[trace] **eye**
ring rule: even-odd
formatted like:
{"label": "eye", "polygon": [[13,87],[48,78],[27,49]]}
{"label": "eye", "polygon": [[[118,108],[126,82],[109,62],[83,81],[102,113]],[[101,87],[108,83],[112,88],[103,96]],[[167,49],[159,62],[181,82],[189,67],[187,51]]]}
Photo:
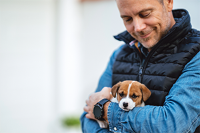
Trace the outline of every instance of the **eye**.
{"label": "eye", "polygon": [[137,97],[134,93],[132,96],[132,98],[137,98],[138,96]]}
{"label": "eye", "polygon": [[132,20],[132,17],[126,16],[124,17],[122,17],[122,18],[124,22],[128,22]]}
{"label": "eye", "polygon": [[128,22],[132,20],[131,16],[130,18],[128,18],[124,21]]}
{"label": "eye", "polygon": [[124,95],[123,91],[122,93],[119,93],[119,94],[122,98]]}
{"label": "eye", "polygon": [[143,18],[147,17],[151,14],[149,13],[142,13],[138,15],[142,18]]}

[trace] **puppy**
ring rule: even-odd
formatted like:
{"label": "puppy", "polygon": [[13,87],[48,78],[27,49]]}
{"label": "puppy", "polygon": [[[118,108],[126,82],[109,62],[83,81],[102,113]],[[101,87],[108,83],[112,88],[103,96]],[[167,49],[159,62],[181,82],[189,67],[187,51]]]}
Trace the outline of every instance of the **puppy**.
{"label": "puppy", "polygon": [[[119,103],[119,107],[124,110],[126,111],[130,111],[131,110],[135,107],[141,107],[145,106],[145,104],[144,102],[150,97],[151,93],[151,92],[145,85],[140,83],[136,81],[126,80],[127,81],[119,82],[112,87],[111,91],[113,98],[111,100],[112,102],[116,102]],[[101,128],[106,128],[108,127],[108,123],[104,122],[106,121],[101,121],[97,120]]]}
{"label": "puppy", "polygon": [[117,101],[118,101],[119,105],[120,108],[126,111],[130,111],[131,110],[135,107],[141,107],[145,106],[145,104],[144,102],[150,97],[151,93],[151,92],[145,85],[140,83],[136,81],[126,80],[127,81],[119,82],[113,86],[111,90],[113,97],[116,97]]}

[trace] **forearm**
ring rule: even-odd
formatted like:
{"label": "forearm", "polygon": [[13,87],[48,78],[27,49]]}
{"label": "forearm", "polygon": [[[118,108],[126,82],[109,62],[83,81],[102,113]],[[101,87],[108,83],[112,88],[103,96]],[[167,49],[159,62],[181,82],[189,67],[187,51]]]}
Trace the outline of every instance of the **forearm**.
{"label": "forearm", "polygon": [[[132,111],[126,112],[120,109],[116,103],[111,103],[109,106],[108,112],[108,116],[109,126],[111,130],[111,131],[115,131],[117,128],[117,131],[122,132],[140,132],[144,133],[148,132],[155,133],[176,133],[189,132],[189,131],[193,132],[196,128],[199,123],[199,119],[198,121],[200,115],[198,111],[199,109],[198,107],[190,106],[191,103],[188,103],[187,107],[183,107],[186,105],[175,103],[175,105],[169,105],[174,103],[170,103],[162,107],[149,106],[143,107],[134,108]],[[191,107],[193,111],[191,113]]]}

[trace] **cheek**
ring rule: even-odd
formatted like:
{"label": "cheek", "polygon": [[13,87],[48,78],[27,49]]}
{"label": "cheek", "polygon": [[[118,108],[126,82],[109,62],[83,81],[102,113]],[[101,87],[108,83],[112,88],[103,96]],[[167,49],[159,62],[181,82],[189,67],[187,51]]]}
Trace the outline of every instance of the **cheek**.
{"label": "cheek", "polygon": [[157,27],[157,28],[161,26],[162,23],[165,23],[165,18],[162,17],[162,13],[156,13],[158,14],[154,13],[155,14],[151,14],[153,15],[146,19],[145,20],[146,25],[151,27],[154,28],[152,27]]}
{"label": "cheek", "polygon": [[135,106],[141,105],[142,99],[143,98],[139,97],[136,99],[131,99],[135,102]]}
{"label": "cheek", "polygon": [[165,15],[160,14],[156,16],[151,19],[150,18],[150,22],[148,24],[155,28],[156,28],[156,32],[161,34],[163,32],[167,29],[168,26],[167,26],[169,22],[168,19],[165,19],[169,17],[162,17]]}
{"label": "cheek", "polygon": [[124,23],[125,26],[127,31],[130,33],[133,33],[134,31],[134,26],[130,24],[126,24]]}
{"label": "cheek", "polygon": [[156,20],[155,19],[151,19],[146,22],[147,28],[147,29],[154,30],[157,32],[159,32],[160,28],[161,28],[161,24]]}

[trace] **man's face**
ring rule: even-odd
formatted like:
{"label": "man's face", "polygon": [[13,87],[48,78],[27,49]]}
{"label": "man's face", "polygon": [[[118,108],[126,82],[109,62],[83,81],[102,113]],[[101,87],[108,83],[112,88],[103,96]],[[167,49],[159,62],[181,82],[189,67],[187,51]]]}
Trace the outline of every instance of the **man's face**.
{"label": "man's face", "polygon": [[171,11],[173,7],[173,0],[164,0],[164,4],[162,4],[157,0],[115,0],[117,1],[117,5],[122,19],[127,30],[131,35],[133,37],[137,40],[145,47],[149,50],[163,37],[175,23],[174,19],[172,15]]}

